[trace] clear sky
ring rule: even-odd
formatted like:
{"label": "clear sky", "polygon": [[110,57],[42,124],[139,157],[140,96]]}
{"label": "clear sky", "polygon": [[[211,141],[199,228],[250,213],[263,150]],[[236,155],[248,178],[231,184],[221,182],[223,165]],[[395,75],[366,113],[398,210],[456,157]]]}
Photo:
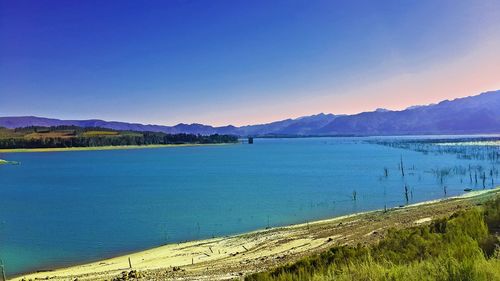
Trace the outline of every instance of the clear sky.
{"label": "clear sky", "polygon": [[425,0],[407,1],[296,1],[292,0],[274,1],[202,0],[128,1],[122,0],[76,1],[0,0],[0,116],[32,115],[68,119],[86,119],[91,118],[171,125],[181,122],[194,122],[217,125],[233,124],[238,125],[259,123],[319,113],[355,113],[378,108],[401,109],[414,104],[425,104],[500,88],[500,1]]}

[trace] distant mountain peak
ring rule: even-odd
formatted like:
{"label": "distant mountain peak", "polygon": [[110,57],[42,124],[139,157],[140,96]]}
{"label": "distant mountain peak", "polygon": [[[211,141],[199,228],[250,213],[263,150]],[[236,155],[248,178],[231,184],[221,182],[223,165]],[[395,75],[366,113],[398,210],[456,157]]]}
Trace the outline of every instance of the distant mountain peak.
{"label": "distant mountain peak", "polygon": [[[416,109],[427,106],[425,105],[413,105],[415,106],[410,106],[405,109],[406,110],[411,110]],[[432,105],[436,105],[434,104],[429,104],[429,106]]]}

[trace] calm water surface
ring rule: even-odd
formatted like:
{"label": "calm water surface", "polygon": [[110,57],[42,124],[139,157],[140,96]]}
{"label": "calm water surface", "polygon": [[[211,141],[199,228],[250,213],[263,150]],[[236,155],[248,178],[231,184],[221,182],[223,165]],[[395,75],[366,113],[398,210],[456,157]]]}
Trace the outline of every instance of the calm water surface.
{"label": "calm water surface", "polygon": [[[408,185],[414,194],[409,203],[444,197],[443,188],[431,170],[442,167],[466,166],[477,161],[457,159],[455,155],[425,155],[421,153],[365,143],[358,138],[310,138],[306,139],[257,139],[254,145],[240,145],[97,151],[0,154],[1,159],[20,161],[21,165],[0,165],[0,257],[4,260],[8,274],[13,275],[28,271],[58,267],[94,260],[169,243],[239,233],[271,226],[286,225],[362,211],[405,204],[404,184]],[[458,177],[446,179],[448,196],[461,194],[470,181]],[[407,175],[403,178],[398,170],[401,154],[407,168]],[[389,168],[389,177],[384,177],[384,167]],[[353,191],[357,192],[357,201],[352,200]]]}

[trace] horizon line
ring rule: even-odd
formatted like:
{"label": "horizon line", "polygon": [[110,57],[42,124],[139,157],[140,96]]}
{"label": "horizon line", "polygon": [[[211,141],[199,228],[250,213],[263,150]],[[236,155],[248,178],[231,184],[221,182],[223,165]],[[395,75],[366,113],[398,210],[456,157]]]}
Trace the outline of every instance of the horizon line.
{"label": "horizon line", "polygon": [[94,121],[113,122],[147,126],[153,126],[174,127],[180,125],[197,125],[210,126],[214,128],[229,127],[229,126],[238,127],[254,126],[263,125],[288,120],[294,120],[305,117],[309,117],[319,115],[350,116],[356,115],[369,112],[375,112],[380,109],[386,110],[392,112],[399,112],[411,109],[413,107],[420,107],[436,105],[442,102],[447,101],[451,101],[478,96],[485,94],[494,93],[500,91],[500,88],[495,90],[490,90],[486,91],[473,95],[462,96],[451,99],[446,99],[431,103],[425,104],[421,104],[411,105],[401,109],[390,109],[383,107],[377,107],[376,109],[369,111],[364,111],[348,114],[350,113],[343,113],[339,114],[331,113],[327,113],[323,112],[304,115],[271,121],[269,121],[266,123],[258,123],[242,125],[235,125],[231,124],[221,125],[214,125],[196,122],[188,123],[181,122],[173,125],[160,124],[146,123],[142,123],[135,121],[126,121],[108,120],[97,118],[78,119],[70,118],[66,118],[48,117],[32,115],[4,116],[0,116],[0,118],[25,118],[30,117],[35,118],[54,119],[64,121]]}

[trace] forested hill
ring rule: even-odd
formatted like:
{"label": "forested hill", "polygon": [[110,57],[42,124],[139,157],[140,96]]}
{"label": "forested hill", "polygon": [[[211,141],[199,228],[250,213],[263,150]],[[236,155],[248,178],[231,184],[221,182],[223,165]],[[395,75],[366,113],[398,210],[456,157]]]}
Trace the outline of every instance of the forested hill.
{"label": "forested hill", "polygon": [[102,128],[85,128],[73,126],[56,126],[54,127],[29,127],[14,129],[0,128],[0,149],[33,148],[50,148],[83,147],[116,146],[143,145],[189,144],[237,143],[238,139],[236,136],[215,134],[211,135],[179,134],[169,134],[158,132],[121,131]]}

